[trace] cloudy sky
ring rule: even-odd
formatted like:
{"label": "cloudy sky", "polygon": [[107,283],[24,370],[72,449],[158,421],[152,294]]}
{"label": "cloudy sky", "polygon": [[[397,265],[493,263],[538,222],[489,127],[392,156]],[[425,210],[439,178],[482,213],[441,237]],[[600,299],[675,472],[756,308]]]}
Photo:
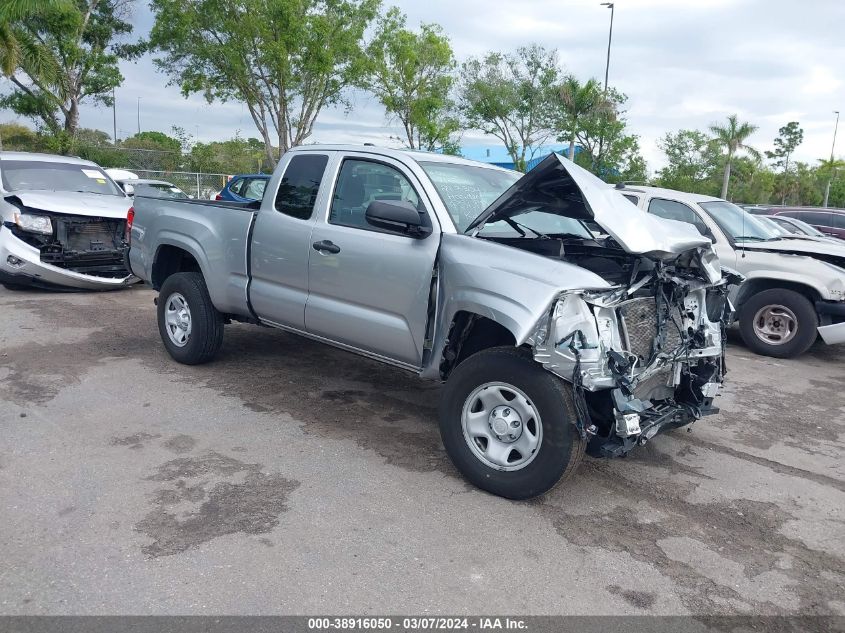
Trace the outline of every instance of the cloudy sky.
{"label": "cloudy sky", "polygon": [[[845,0],[616,0],[609,82],[628,95],[629,127],[641,137],[642,150],[652,170],[659,168],[663,159],[655,141],[667,131],[688,128],[702,129],[732,113],[760,127],[749,143],[761,150],[770,149],[779,127],[792,120],[799,121],[806,137],[796,153],[798,160],[812,161],[830,155],[836,109],[845,112]],[[410,25],[436,21],[447,31],[459,60],[491,50],[510,50],[532,41],[558,50],[562,67],[583,79],[593,76],[603,79],[610,11],[595,0],[387,0],[386,5],[395,4],[408,14]],[[117,91],[118,137],[136,133],[138,96],[142,129],[167,132],[176,124],[202,141],[227,139],[239,130],[242,136],[257,136],[248,111],[238,103],[208,105],[199,95],[186,99],[155,70],[150,58],[120,65],[126,82]],[[328,109],[320,116],[312,141],[370,143],[397,145],[398,129],[388,120],[378,102],[364,94],[352,94],[353,114]],[[112,111],[87,107],[82,112],[82,125],[112,132]],[[144,0],[139,0],[133,18],[137,34],[145,35],[153,22]],[[496,143],[476,133],[464,133],[463,145]],[[837,145],[837,155],[845,155],[845,128]],[[12,120],[12,114],[3,112],[0,120]]]}

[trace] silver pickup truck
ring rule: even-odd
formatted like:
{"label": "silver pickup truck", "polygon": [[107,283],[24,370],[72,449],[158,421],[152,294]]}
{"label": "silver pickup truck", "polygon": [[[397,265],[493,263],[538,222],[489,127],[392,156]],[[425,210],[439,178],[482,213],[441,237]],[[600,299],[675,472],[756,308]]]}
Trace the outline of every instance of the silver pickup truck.
{"label": "silver pickup truck", "polygon": [[[250,205],[136,197],[130,221],[130,269],[159,292],[156,315],[163,343],[175,361],[192,364],[210,361],[222,344],[225,323],[240,321],[281,328],[411,371],[426,379],[444,381],[439,414],[441,437],[454,465],[475,485],[507,498],[522,499],[542,494],[573,471],[586,451],[595,456],[621,456],[665,430],[686,425],[716,410],[712,403],[724,376],[724,328],[731,311],[726,291],[734,276],[724,275],[709,240],[687,225],[640,212],[606,184],[564,158],[552,155],[526,175],[449,156],[366,147],[308,146],[284,154],[261,202]],[[598,240],[583,224],[588,220],[601,226],[608,236]]]}

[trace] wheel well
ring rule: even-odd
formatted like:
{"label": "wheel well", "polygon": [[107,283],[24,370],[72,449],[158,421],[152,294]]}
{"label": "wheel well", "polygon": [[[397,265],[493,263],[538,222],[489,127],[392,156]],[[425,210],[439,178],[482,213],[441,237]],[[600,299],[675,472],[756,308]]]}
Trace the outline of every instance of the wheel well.
{"label": "wheel well", "polygon": [[167,245],[159,247],[152,269],[151,276],[151,281],[154,289],[159,290],[166,279],[173,274],[181,272],[201,272],[199,265],[195,258],[185,250],[178,247]]}
{"label": "wheel well", "polygon": [[441,379],[445,380],[453,369],[464,360],[476,353],[489,348],[501,346],[515,346],[516,342],[513,334],[506,328],[490,318],[466,311],[460,311],[455,314],[451,323],[440,366]]}
{"label": "wheel well", "polygon": [[800,283],[782,280],[763,278],[758,279],[752,279],[744,282],[740,288],[736,298],[735,305],[737,312],[741,311],[744,304],[749,298],[762,291],[776,289],[786,289],[794,291],[804,296],[813,303],[821,298],[819,293],[811,287]]}

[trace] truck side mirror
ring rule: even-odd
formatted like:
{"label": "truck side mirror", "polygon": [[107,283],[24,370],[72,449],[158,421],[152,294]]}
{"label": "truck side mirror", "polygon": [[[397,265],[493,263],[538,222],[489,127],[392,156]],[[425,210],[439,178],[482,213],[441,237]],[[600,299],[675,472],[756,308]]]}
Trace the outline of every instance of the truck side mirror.
{"label": "truck side mirror", "polygon": [[431,233],[431,228],[423,225],[422,216],[414,205],[407,201],[401,200],[374,200],[368,204],[365,214],[365,218],[369,224],[378,228],[390,231],[403,233],[416,238],[423,238]]}

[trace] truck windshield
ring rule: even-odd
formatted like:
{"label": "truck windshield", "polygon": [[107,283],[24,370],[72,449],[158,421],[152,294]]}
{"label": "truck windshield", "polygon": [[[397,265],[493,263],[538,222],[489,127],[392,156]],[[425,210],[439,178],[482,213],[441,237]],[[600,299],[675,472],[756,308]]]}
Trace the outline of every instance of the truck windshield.
{"label": "truck windshield", "polygon": [[774,229],[768,228],[753,215],[738,206],[726,201],[699,202],[702,208],[706,211],[719,226],[721,230],[735,241],[771,241],[781,239]]}
{"label": "truck windshield", "polygon": [[453,163],[435,161],[425,162],[419,162],[436,188],[459,232],[463,232],[468,225],[483,211],[523,175],[517,172]]}
{"label": "truck windshield", "polygon": [[123,193],[104,173],[100,168],[92,165],[43,161],[31,161],[1,160],[0,165],[0,177],[5,191],[38,190],[93,193],[123,197]]}

